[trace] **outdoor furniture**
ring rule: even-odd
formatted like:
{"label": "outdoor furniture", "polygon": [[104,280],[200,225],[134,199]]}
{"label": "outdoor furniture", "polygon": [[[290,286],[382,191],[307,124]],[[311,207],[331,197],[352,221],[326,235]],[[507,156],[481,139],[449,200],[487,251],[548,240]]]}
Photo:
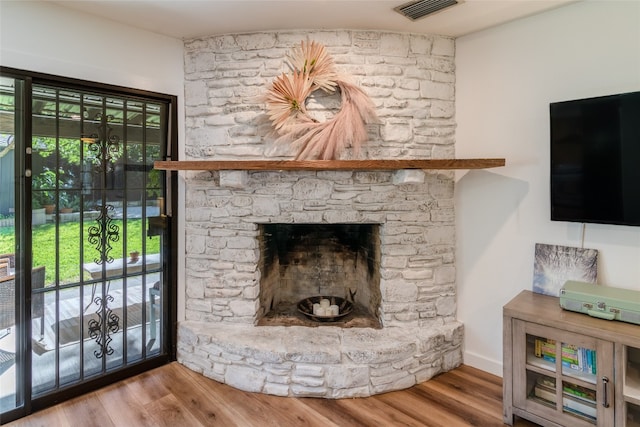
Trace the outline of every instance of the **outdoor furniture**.
{"label": "outdoor furniture", "polygon": [[[5,334],[0,337],[2,338],[8,335],[12,327],[16,325],[15,312],[15,260],[11,269],[11,274],[0,278],[0,331]],[[39,293],[32,296],[32,318],[41,316],[41,337],[44,333],[44,293]],[[40,266],[32,269],[32,290],[40,289],[44,288],[45,280],[45,266]],[[2,350],[0,350],[0,375],[12,366],[15,361],[15,353]]]}
{"label": "outdoor furniture", "polygon": [[32,269],[32,318],[40,317],[40,336],[44,336],[44,325],[45,321],[44,316],[44,292],[33,294],[33,291],[40,289],[44,289],[45,281],[45,266],[40,266]]}
{"label": "outdoor furniture", "polygon": [[15,268],[15,254],[0,254],[0,279],[12,275]]}
{"label": "outdoor furniture", "polygon": [[9,334],[10,332],[10,327],[15,326],[15,277],[14,273],[15,265],[15,254],[2,254],[0,257],[0,264],[5,264],[5,259],[8,268],[3,268],[2,273],[0,276],[0,333],[2,333],[1,338]]}
{"label": "outdoor furniture", "polygon": [[[123,275],[125,267],[126,266],[126,273],[134,273],[141,272],[144,264],[147,270],[153,270],[160,267],[160,254],[158,253],[140,256],[137,261],[133,262],[128,258],[122,258],[114,259],[113,262],[104,264],[104,268],[106,273],[106,279]],[[92,262],[84,264],[83,265],[84,270],[90,274],[92,279],[101,279],[103,274],[103,264]]]}
{"label": "outdoor furniture", "polygon": [[[10,275],[0,278],[0,330],[11,328],[16,325],[15,316],[15,275],[13,269]],[[44,293],[38,293],[32,297],[32,318],[41,317],[41,335],[44,328]],[[45,282],[45,266],[40,266],[32,269],[32,290],[43,289]]]}
{"label": "outdoor furniture", "polygon": [[9,268],[11,269],[15,269],[15,254],[0,254],[0,260],[4,260],[5,259],[9,261]]}
{"label": "outdoor furniture", "polygon": [[153,286],[154,287],[149,288],[150,313],[150,338],[151,346],[155,342],[156,336],[156,315],[155,311],[156,301],[156,296],[160,298],[160,281],[156,281]]}
{"label": "outdoor furniture", "polygon": [[[15,276],[12,271],[15,266],[15,257],[11,254],[0,255],[0,260],[9,260],[7,271],[0,279],[0,340],[10,333],[11,327],[15,325]],[[15,363],[15,353],[0,349],[0,376]]]}
{"label": "outdoor furniture", "polygon": [[4,277],[0,277],[0,334],[5,337],[4,331],[15,325],[15,276],[12,274]]}

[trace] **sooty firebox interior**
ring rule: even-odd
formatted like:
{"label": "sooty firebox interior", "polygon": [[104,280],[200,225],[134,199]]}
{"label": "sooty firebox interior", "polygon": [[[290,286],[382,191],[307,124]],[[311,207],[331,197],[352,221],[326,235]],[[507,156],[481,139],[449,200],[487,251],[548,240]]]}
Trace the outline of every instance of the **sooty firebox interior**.
{"label": "sooty firebox interior", "polygon": [[333,326],[352,327],[369,327],[380,328],[379,309],[381,300],[380,283],[380,249],[379,224],[259,224],[260,259],[259,266],[261,272],[260,295],[260,317],[257,325],[292,325],[315,326],[322,324],[306,317],[297,310],[297,303],[306,298],[318,296],[332,296],[349,299],[354,305],[353,312],[338,321],[327,323]]}

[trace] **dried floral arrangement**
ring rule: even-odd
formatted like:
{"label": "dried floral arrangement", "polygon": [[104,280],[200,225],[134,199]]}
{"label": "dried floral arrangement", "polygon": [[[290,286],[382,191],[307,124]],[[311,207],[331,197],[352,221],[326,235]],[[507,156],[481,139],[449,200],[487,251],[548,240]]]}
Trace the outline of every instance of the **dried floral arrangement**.
{"label": "dried floral arrangement", "polygon": [[[265,97],[268,115],[277,134],[276,143],[290,143],[297,151],[296,160],[305,159],[317,159],[328,160],[337,159],[345,148],[351,146],[356,154],[367,139],[366,124],[378,122],[374,104],[364,91],[337,72],[334,62],[324,46],[313,41],[303,42],[287,55],[287,64],[291,71],[275,78]],[[323,122],[317,121],[308,114],[306,107],[306,99],[317,89],[332,93],[339,89],[341,96],[341,107],[334,117]]]}

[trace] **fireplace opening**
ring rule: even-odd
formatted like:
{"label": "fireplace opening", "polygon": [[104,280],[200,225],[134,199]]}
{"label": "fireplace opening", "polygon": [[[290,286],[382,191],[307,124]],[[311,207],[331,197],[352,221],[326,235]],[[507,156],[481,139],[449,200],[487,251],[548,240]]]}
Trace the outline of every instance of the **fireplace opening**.
{"label": "fireplace opening", "polygon": [[[258,325],[263,326],[312,326],[327,325],[345,327],[364,327],[381,328],[379,311],[381,302],[380,279],[380,247],[379,224],[259,224],[260,269],[261,275],[259,296],[260,306]],[[318,297],[344,299],[354,306],[349,314],[325,320],[321,317],[305,315],[298,305],[301,301]]]}

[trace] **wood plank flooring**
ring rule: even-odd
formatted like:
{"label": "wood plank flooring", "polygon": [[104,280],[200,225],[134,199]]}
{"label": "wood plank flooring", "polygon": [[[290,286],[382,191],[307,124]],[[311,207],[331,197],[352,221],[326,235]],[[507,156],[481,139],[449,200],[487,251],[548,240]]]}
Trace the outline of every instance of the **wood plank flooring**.
{"label": "wood plank flooring", "polygon": [[[466,365],[408,389],[365,398],[331,400],[314,398],[286,398],[240,391],[197,374],[176,363],[172,363],[36,413],[6,425],[11,427],[60,426],[127,426],[178,426],[185,427],[212,426],[237,427],[341,426],[355,427],[390,426],[450,427],[463,426],[502,426],[502,379]],[[537,426],[525,420],[518,420],[515,425],[519,427]]]}

